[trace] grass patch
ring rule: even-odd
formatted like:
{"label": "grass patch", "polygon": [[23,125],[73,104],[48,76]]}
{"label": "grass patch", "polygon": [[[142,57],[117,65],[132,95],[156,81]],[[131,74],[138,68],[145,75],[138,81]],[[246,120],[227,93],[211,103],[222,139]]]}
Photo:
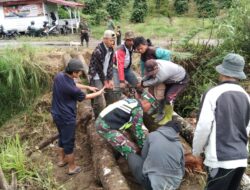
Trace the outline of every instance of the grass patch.
{"label": "grass patch", "polygon": [[[204,28],[202,32],[197,35],[196,38],[205,38],[205,39],[209,37],[209,30],[205,28],[207,28],[212,25],[212,23],[210,19],[203,19],[187,17],[173,17],[172,22],[171,24],[170,21],[167,17],[162,16],[154,17],[149,16],[145,19],[145,23],[140,23],[136,24],[132,23],[129,22],[129,17],[123,17],[120,22],[116,21],[115,23],[116,25],[120,25],[122,30],[123,34],[128,30],[130,30],[134,31],[137,36],[141,35],[146,37],[155,39],[156,38],[172,38],[176,40],[178,40],[189,33],[192,30],[196,28]],[[91,27],[92,33],[94,38],[100,39],[102,36],[103,32],[106,28],[105,23],[103,23],[102,26],[95,26]]]}
{"label": "grass patch", "polygon": [[52,41],[65,42],[76,41],[80,41],[80,35],[78,34],[71,34],[67,35],[52,36],[44,37],[36,37],[24,36],[24,35],[19,37],[18,39],[17,37],[17,41],[22,42],[33,42],[31,41],[42,42]]}
{"label": "grass patch", "polygon": [[14,138],[9,137],[1,139],[0,152],[0,162],[4,173],[8,180],[11,178],[11,172],[14,172],[16,174],[18,182],[18,189],[21,189],[29,187],[36,187],[36,189],[57,189],[58,185],[56,183],[53,179],[52,171],[53,167],[51,162],[47,162],[47,166],[43,166],[42,173],[40,166],[35,166],[31,161],[25,154],[25,150],[27,146],[27,143],[21,144],[18,134]]}
{"label": "grass patch", "polygon": [[0,105],[1,109],[0,118],[0,126],[8,119],[22,110],[32,103],[35,98],[46,90],[50,85],[51,79],[48,73],[44,70],[42,66],[36,58],[36,53],[37,49],[27,45],[25,45],[20,48],[14,49],[8,48],[3,50],[0,61],[0,98],[1,100]]}
{"label": "grass patch", "polygon": [[[169,17],[161,16],[150,16],[146,17],[145,22],[136,24],[129,21],[130,16],[130,12],[125,11],[120,21],[115,21],[115,25],[121,25],[122,34],[124,37],[125,32],[129,30],[133,30],[137,36],[141,35],[151,39],[160,38],[172,38],[178,40],[189,33],[192,30],[196,28],[204,28],[204,30],[197,35],[196,38],[208,39],[209,35],[209,30],[205,29],[212,25],[212,21],[209,19],[204,19],[189,17],[172,17],[172,24],[168,18]],[[31,41],[39,41],[43,42],[48,41],[62,41],[66,42],[73,41],[80,41],[80,33],[76,34],[72,34],[65,36],[61,35],[61,36],[37,37],[22,36],[16,40],[21,42],[24,41],[26,42]],[[107,29],[105,21],[100,25],[94,26],[90,26],[91,33],[91,37],[99,40],[103,37],[103,32]]]}

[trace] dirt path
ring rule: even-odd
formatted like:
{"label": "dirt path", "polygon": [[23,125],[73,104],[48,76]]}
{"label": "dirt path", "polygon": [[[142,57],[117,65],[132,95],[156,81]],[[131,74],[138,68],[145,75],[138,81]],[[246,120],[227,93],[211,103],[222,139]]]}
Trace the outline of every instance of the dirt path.
{"label": "dirt path", "polygon": [[[76,48],[77,46],[74,46],[70,47],[70,41],[36,41],[24,42],[13,40],[0,40],[0,48],[4,48],[9,46],[10,45],[15,47],[19,47],[23,44],[27,44],[26,43],[33,45],[31,46],[39,46],[52,47],[71,48]],[[167,47],[172,48],[172,46],[177,44],[178,42],[179,41],[167,38],[154,38],[156,39],[151,39],[154,46],[163,47]],[[191,42],[197,44],[195,43],[203,44],[211,46],[217,46],[222,41],[215,39],[196,39]],[[101,41],[101,39],[90,38],[89,47],[90,49],[94,49]],[[86,49],[86,45],[84,42],[84,46],[79,46],[77,47],[81,49]],[[78,42],[80,41],[74,40],[74,42]]]}

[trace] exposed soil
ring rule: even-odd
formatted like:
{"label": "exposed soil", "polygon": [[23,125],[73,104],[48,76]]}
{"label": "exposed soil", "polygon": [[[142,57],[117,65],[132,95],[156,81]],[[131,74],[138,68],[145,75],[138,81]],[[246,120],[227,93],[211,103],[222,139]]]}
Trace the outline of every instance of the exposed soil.
{"label": "exposed soil", "polygon": [[[56,150],[57,145],[57,141],[54,142],[40,151],[33,152],[31,156],[32,163],[38,166],[46,167],[50,161],[53,165],[53,181],[60,185],[55,189],[82,190],[86,189],[91,190],[99,190],[103,189],[102,184],[95,178],[90,145],[86,130],[86,126],[82,126],[81,122],[78,122],[78,126],[76,134],[76,147],[75,145],[76,162],[81,166],[82,170],[79,174],[72,176],[66,175],[67,167],[60,168],[56,166],[57,158]],[[0,137],[13,136],[16,134],[20,135],[22,142],[27,141],[29,148],[27,151],[32,150],[42,141],[57,133],[56,127],[53,123],[50,115],[51,99],[51,94],[50,92],[39,98],[34,107],[30,112],[20,114],[20,115],[14,118],[0,129]],[[64,65],[63,60],[63,55],[66,53],[61,51],[60,52],[56,51],[49,55],[41,54],[40,57],[44,62],[46,69],[52,73],[56,73],[62,69]],[[200,190],[202,185],[204,182],[204,176],[193,174],[187,174],[184,179],[182,184],[180,190]],[[135,181],[128,168],[127,161],[121,157],[116,161],[125,177],[131,190],[138,190],[142,189]],[[89,107],[90,103],[89,101],[84,101],[79,108],[78,115],[84,115],[86,111],[85,106]],[[84,59],[89,60],[91,53],[90,49],[83,53]],[[35,187],[27,187],[27,189],[38,189]]]}

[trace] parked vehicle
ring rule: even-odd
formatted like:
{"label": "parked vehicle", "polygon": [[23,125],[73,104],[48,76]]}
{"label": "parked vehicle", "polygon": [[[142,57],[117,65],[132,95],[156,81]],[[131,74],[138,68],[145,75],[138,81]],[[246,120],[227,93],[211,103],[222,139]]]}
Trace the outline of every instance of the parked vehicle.
{"label": "parked vehicle", "polygon": [[17,30],[16,29],[5,31],[3,26],[1,24],[0,26],[0,39],[7,39],[5,40],[12,39],[16,39],[17,36],[19,36],[19,34]]}
{"label": "parked vehicle", "polygon": [[31,21],[31,25],[29,27],[28,25],[27,32],[26,34],[33,37],[39,37],[46,36],[46,33],[44,33],[44,28],[36,28],[35,26],[35,22],[33,21]]}
{"label": "parked vehicle", "polygon": [[65,24],[61,26],[60,30],[61,34],[66,35],[70,34],[71,33],[71,29],[69,25],[69,23],[66,19],[65,22],[64,20]]}

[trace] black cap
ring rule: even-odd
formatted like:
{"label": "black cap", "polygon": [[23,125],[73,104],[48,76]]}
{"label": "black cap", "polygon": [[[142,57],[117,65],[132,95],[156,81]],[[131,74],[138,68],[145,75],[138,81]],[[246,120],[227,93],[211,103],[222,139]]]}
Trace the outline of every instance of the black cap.
{"label": "black cap", "polygon": [[69,72],[80,71],[84,71],[83,62],[82,64],[81,60],[77,59],[71,59],[68,63],[68,64],[65,69],[65,72]]}

